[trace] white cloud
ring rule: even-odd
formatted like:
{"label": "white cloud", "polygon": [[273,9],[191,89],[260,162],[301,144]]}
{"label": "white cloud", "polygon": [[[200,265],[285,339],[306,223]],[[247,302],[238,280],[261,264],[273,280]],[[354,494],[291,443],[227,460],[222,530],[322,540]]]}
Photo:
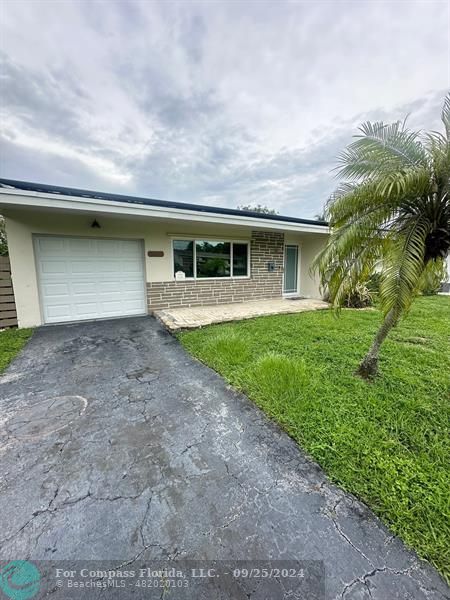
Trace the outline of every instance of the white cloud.
{"label": "white cloud", "polygon": [[[0,47],[4,60],[1,88],[5,133],[1,176],[65,184],[113,189],[163,198],[237,206],[251,202],[266,203],[290,214],[309,216],[317,212],[336,183],[329,173],[336,155],[348,141],[361,119],[398,119],[411,110],[410,126],[427,129],[439,127],[439,105],[449,85],[449,4],[441,1],[405,2],[103,2],[48,2],[24,1],[4,4]],[[44,162],[49,155],[60,159],[52,182]]]}
{"label": "white cloud", "polygon": [[98,175],[99,179],[103,178],[119,185],[123,185],[129,183],[132,178],[132,173],[122,169],[112,161],[102,157],[54,139],[49,139],[44,135],[40,135],[32,130],[26,130],[20,121],[16,121],[12,118],[0,115],[0,119],[2,123],[0,130],[0,137],[22,148],[37,152],[44,154],[53,155],[65,159],[71,159],[75,164],[78,162]]}

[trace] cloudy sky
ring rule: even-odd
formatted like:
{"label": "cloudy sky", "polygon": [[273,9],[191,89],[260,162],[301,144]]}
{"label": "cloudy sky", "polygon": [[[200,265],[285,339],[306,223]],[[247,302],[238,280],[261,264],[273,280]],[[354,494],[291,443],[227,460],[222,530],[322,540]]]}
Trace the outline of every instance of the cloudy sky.
{"label": "cloudy sky", "polygon": [[442,100],[450,85],[450,4],[447,0],[341,1],[236,1],[180,2],[68,0],[0,0],[0,173],[2,177],[167,199],[233,207],[242,204],[267,204],[281,213],[307,217],[318,212],[337,182],[331,172],[337,155],[354,135],[359,124],[368,119],[396,120],[410,113],[409,125],[419,128],[440,128],[439,114]]}

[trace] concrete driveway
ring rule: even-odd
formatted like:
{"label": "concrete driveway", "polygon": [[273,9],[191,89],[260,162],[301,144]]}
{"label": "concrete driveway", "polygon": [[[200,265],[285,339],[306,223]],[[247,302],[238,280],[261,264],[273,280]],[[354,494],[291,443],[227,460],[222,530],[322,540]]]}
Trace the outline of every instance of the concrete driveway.
{"label": "concrete driveway", "polygon": [[[435,571],[392,537],[367,508],[331,484],[319,468],[304,455],[297,445],[243,396],[229,389],[219,376],[187,355],[178,342],[151,317],[144,317],[37,329],[25,350],[0,379],[1,417],[0,493],[1,511],[1,560],[28,559],[78,565],[77,561],[108,561],[110,565],[130,568],[173,559],[289,561],[308,560],[324,562],[325,594],[320,583],[320,563],[311,563],[315,578],[306,595],[292,595],[283,581],[269,593],[267,584],[246,580],[226,589],[208,579],[216,593],[178,591],[167,598],[328,598],[390,600],[449,598],[449,590]],[[49,597],[106,597],[99,590],[89,590],[78,596],[62,592],[49,582]],[[166,597],[160,590],[141,590],[143,598]],[[128,598],[125,591],[110,590],[110,596]]]}

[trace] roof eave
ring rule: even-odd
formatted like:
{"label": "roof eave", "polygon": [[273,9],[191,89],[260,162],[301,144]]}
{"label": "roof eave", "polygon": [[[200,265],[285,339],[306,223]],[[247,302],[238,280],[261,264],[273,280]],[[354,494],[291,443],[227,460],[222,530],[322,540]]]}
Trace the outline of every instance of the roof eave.
{"label": "roof eave", "polygon": [[154,217],[171,220],[186,220],[196,222],[207,222],[248,227],[304,232],[328,234],[329,230],[328,225],[283,220],[274,218],[268,219],[255,216],[200,211],[187,208],[163,206],[128,202],[113,201],[97,198],[22,190],[13,188],[0,188],[0,205],[6,205],[32,209],[36,208],[57,209],[72,212],[90,212],[140,216],[150,218]]}

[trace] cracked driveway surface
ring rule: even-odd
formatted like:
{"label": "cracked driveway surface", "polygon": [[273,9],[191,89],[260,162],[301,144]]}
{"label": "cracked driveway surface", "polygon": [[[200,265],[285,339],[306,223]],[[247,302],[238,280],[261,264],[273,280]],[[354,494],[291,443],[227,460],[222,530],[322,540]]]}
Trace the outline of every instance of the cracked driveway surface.
{"label": "cracked driveway surface", "polygon": [[[431,566],[420,561],[386,530],[366,507],[330,483],[319,468],[304,455],[297,445],[243,396],[231,390],[219,376],[187,355],[179,343],[151,317],[144,317],[37,329],[25,350],[0,379],[1,415],[1,559],[108,560],[114,564],[141,565],[158,559],[307,559],[324,561],[326,576],[326,598],[389,600],[449,598],[449,590]],[[236,591],[230,598],[262,598],[267,596]]]}

